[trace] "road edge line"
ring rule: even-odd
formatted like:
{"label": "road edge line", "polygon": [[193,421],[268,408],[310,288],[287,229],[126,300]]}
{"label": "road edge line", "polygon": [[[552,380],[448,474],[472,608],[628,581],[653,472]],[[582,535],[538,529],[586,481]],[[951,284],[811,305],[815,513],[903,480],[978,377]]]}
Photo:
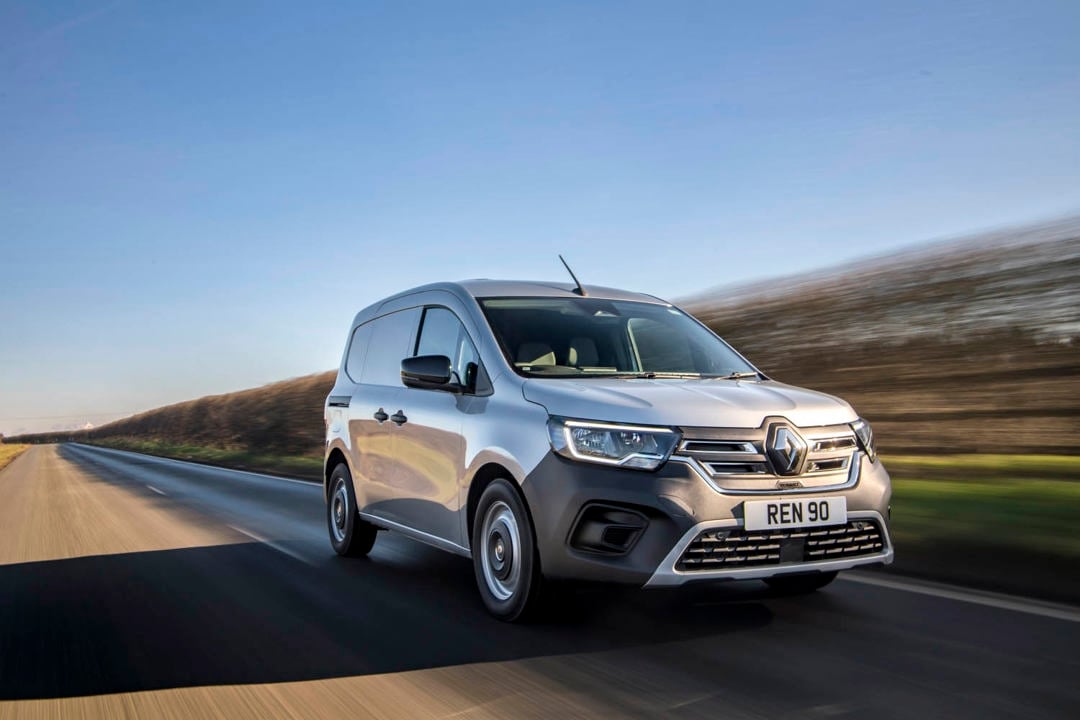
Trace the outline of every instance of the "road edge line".
{"label": "road edge line", "polygon": [[840,575],[839,579],[846,581],[964,602],[1071,622],[1080,622],[1080,608],[1064,604],[1054,603],[1016,596],[971,589],[942,583],[882,576],[862,571],[848,571]]}
{"label": "road edge line", "polygon": [[314,563],[305,557],[275,541],[272,541],[256,533],[234,525],[229,524],[227,527],[258,542],[308,565],[314,566]]}

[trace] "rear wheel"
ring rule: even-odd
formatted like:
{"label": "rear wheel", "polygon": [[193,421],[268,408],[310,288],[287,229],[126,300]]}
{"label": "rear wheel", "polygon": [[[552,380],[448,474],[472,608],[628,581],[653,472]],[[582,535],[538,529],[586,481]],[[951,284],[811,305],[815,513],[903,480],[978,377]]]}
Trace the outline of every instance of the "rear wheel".
{"label": "rear wheel", "polygon": [[539,605],[541,577],[533,530],[524,502],[514,486],[506,479],[497,479],[486,488],[480,498],[473,524],[472,549],[475,576],[482,599],[489,612],[496,617],[507,622],[522,620],[534,613]]}
{"label": "rear wheel", "polygon": [[837,576],[837,572],[820,572],[774,576],[764,580],[770,587],[784,594],[793,595],[799,595],[811,593],[831,583]]}
{"label": "rear wheel", "polygon": [[350,472],[346,464],[340,462],[332,472],[329,485],[330,491],[327,500],[327,518],[331,544],[338,555],[354,557],[365,556],[372,549],[378,528],[360,518],[357,512],[357,506]]}

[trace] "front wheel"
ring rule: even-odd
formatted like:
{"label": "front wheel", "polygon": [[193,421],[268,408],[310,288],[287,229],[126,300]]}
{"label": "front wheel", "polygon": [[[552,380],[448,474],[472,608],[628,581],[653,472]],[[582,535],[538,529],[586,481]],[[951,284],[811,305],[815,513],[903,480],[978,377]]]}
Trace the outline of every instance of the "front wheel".
{"label": "front wheel", "polygon": [[346,464],[340,462],[332,472],[329,485],[330,491],[327,500],[327,515],[329,534],[332,547],[340,556],[358,557],[367,555],[373,546],[378,529],[358,516],[356,501],[350,473]]}
{"label": "front wheel", "polygon": [[512,622],[523,619],[538,607],[541,577],[533,530],[524,502],[514,486],[508,480],[496,479],[484,490],[477,507],[472,536],[472,555],[477,583],[483,602],[490,613],[501,620]]}
{"label": "front wheel", "polygon": [[797,595],[808,594],[826,586],[837,577],[837,572],[817,572],[800,574],[780,575],[764,579],[765,583],[775,590],[788,595]]}

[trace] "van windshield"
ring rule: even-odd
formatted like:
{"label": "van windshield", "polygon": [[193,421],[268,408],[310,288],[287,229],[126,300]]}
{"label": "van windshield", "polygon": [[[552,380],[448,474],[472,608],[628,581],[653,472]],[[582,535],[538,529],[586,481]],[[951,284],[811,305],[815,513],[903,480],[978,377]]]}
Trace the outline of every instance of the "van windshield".
{"label": "van windshield", "polygon": [[661,377],[752,377],[758,372],[722,340],[683,312],[669,305],[588,298],[502,298],[479,298],[481,307],[504,354],[520,375],[558,377],[607,376]]}

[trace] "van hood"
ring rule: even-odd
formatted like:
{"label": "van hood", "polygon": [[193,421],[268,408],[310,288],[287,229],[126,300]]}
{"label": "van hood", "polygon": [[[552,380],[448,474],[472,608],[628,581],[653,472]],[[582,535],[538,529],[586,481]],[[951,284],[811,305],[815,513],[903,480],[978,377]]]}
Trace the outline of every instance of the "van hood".
{"label": "van hood", "polygon": [[529,378],[523,383],[523,394],[527,400],[541,405],[552,415],[581,419],[648,425],[694,427],[759,428],[766,417],[781,416],[800,428],[853,422],[858,416],[847,402],[833,396],[772,381],[750,381],[715,379],[562,378],[558,379]]}

